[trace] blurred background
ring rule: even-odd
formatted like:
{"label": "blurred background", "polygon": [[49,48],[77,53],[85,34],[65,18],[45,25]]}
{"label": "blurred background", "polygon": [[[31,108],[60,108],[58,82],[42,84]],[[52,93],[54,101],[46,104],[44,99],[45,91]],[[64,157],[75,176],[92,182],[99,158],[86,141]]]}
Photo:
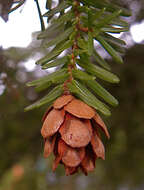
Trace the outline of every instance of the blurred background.
{"label": "blurred background", "polygon": [[[43,159],[43,140],[40,134],[41,122],[41,118],[47,106],[43,106],[42,108],[24,113],[24,108],[41,97],[44,93],[36,93],[33,88],[27,88],[25,83],[46,74],[51,70],[45,71],[40,70],[39,66],[35,66],[35,62],[47,52],[41,46],[40,41],[36,40],[37,33],[41,30],[36,5],[34,0],[27,0],[24,5],[8,16],[7,14],[11,5],[9,0],[0,0],[0,13],[3,18],[0,18],[0,190],[45,190],[49,189],[54,190],[60,189],[99,190],[144,190],[144,75],[144,0],[117,0],[118,3],[132,10],[132,16],[126,20],[130,23],[130,31],[126,33],[117,36],[127,41],[126,51],[124,57],[124,65],[117,65],[108,58],[108,61],[111,65],[113,71],[120,77],[121,81],[118,85],[112,85],[104,84],[111,93],[118,99],[120,104],[117,108],[112,109],[112,116],[104,119],[109,129],[111,136],[109,141],[104,138],[106,150],[106,161],[97,160],[95,171],[86,177],[80,173],[74,176],[66,177],[63,169],[60,165],[54,174],[51,169],[53,156],[48,159]],[[45,0],[39,0],[40,5],[43,13],[45,12]]]}

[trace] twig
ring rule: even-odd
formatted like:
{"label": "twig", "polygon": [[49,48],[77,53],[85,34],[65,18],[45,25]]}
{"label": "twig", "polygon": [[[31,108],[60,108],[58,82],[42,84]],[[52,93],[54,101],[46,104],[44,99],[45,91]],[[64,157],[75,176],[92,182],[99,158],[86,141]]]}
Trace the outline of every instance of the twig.
{"label": "twig", "polygon": [[[19,2],[18,5],[17,5],[8,12],[10,13],[14,11],[20,7],[25,3],[25,0],[23,0]],[[17,2],[16,1],[16,3],[17,3]]]}
{"label": "twig", "polygon": [[41,26],[41,30],[44,31],[45,29],[44,21],[41,13],[40,7],[38,1],[39,0],[34,0],[36,3],[38,11],[40,22]]}

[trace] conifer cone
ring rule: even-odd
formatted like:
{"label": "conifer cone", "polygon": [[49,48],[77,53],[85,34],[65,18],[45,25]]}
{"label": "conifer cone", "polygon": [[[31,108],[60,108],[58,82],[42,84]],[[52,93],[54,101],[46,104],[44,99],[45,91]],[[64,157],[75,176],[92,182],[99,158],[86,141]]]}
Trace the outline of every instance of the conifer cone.
{"label": "conifer cone", "polygon": [[53,163],[53,170],[54,172],[59,163],[63,164],[65,168],[66,175],[71,175],[78,172],[79,167],[85,175],[94,170],[95,166],[95,162],[97,158],[105,159],[105,149],[100,137],[99,131],[97,130],[102,129],[107,137],[109,138],[110,136],[106,126],[96,111],[92,108],[80,100],[75,98],[71,95],[63,95],[57,99],[49,109],[48,109],[43,118],[43,125],[41,131],[41,133],[44,139],[45,144],[44,145],[44,157],[46,158],[53,152],[55,156],[55,159]]}

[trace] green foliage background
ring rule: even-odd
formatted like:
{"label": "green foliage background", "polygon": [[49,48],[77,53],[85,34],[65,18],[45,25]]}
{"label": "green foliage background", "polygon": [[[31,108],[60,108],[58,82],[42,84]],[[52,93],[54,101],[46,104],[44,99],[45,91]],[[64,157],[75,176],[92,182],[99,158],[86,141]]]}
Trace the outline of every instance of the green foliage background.
{"label": "green foliage background", "polygon": [[[40,119],[45,111],[46,106],[36,110],[25,113],[23,111],[24,107],[38,98],[32,88],[27,88],[24,83],[35,78],[34,73],[30,73],[18,66],[20,61],[24,61],[33,53],[39,51],[44,52],[43,48],[38,48],[40,44],[37,44],[37,48],[33,49],[11,48],[7,50],[0,50],[0,73],[6,73],[8,77],[4,81],[6,88],[5,92],[0,97],[0,190],[32,190],[30,189],[40,190],[53,189],[51,190],[64,189],[80,189],[93,190],[97,189],[102,190],[118,190],[124,187],[131,190],[143,189],[144,183],[143,181],[144,177],[144,143],[143,139],[144,135],[144,126],[143,128],[144,119],[143,115],[144,111],[144,102],[143,98],[144,94],[143,82],[144,58],[144,45],[135,45],[127,50],[124,59],[125,64],[120,66],[113,63],[112,62],[113,70],[119,77],[122,81],[117,85],[109,85],[105,83],[104,84],[114,96],[118,99],[120,103],[118,107],[112,110],[112,117],[105,120],[111,134],[111,138],[109,141],[105,141],[106,151],[106,161],[98,160],[95,172],[86,177],[80,174],[70,177],[65,177],[63,168],[60,166],[54,175],[51,171],[51,165],[52,157],[47,160],[43,159],[43,141],[40,133],[41,123]],[[24,173],[20,179],[16,181],[13,175],[13,168],[16,164],[22,165],[20,166],[24,168]],[[144,6],[142,1],[136,1],[141,3],[141,8],[133,22],[143,20],[144,17],[143,12]],[[21,82],[18,79],[18,72],[25,73],[26,78],[26,82]],[[10,61],[12,61],[13,66],[9,65]],[[43,92],[38,95],[43,97]],[[29,97],[33,97],[30,101]]]}

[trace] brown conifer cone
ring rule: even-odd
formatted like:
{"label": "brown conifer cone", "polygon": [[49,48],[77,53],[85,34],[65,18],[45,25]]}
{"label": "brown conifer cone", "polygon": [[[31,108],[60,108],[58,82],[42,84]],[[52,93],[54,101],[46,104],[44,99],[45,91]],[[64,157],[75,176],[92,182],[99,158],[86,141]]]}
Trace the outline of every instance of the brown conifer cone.
{"label": "brown conifer cone", "polygon": [[97,130],[102,129],[107,137],[109,138],[110,136],[106,126],[100,117],[95,110],[80,100],[75,98],[71,95],[63,95],[59,97],[47,111],[43,118],[43,125],[41,131],[42,136],[45,140],[44,151],[44,157],[46,158],[53,152],[55,156],[55,159],[53,163],[53,170],[54,172],[59,163],[63,164],[65,168],[66,175],[71,175],[78,172],[79,167],[85,175],[94,170],[95,166],[95,162],[97,158],[105,159],[105,149],[100,137],[99,131]]}

